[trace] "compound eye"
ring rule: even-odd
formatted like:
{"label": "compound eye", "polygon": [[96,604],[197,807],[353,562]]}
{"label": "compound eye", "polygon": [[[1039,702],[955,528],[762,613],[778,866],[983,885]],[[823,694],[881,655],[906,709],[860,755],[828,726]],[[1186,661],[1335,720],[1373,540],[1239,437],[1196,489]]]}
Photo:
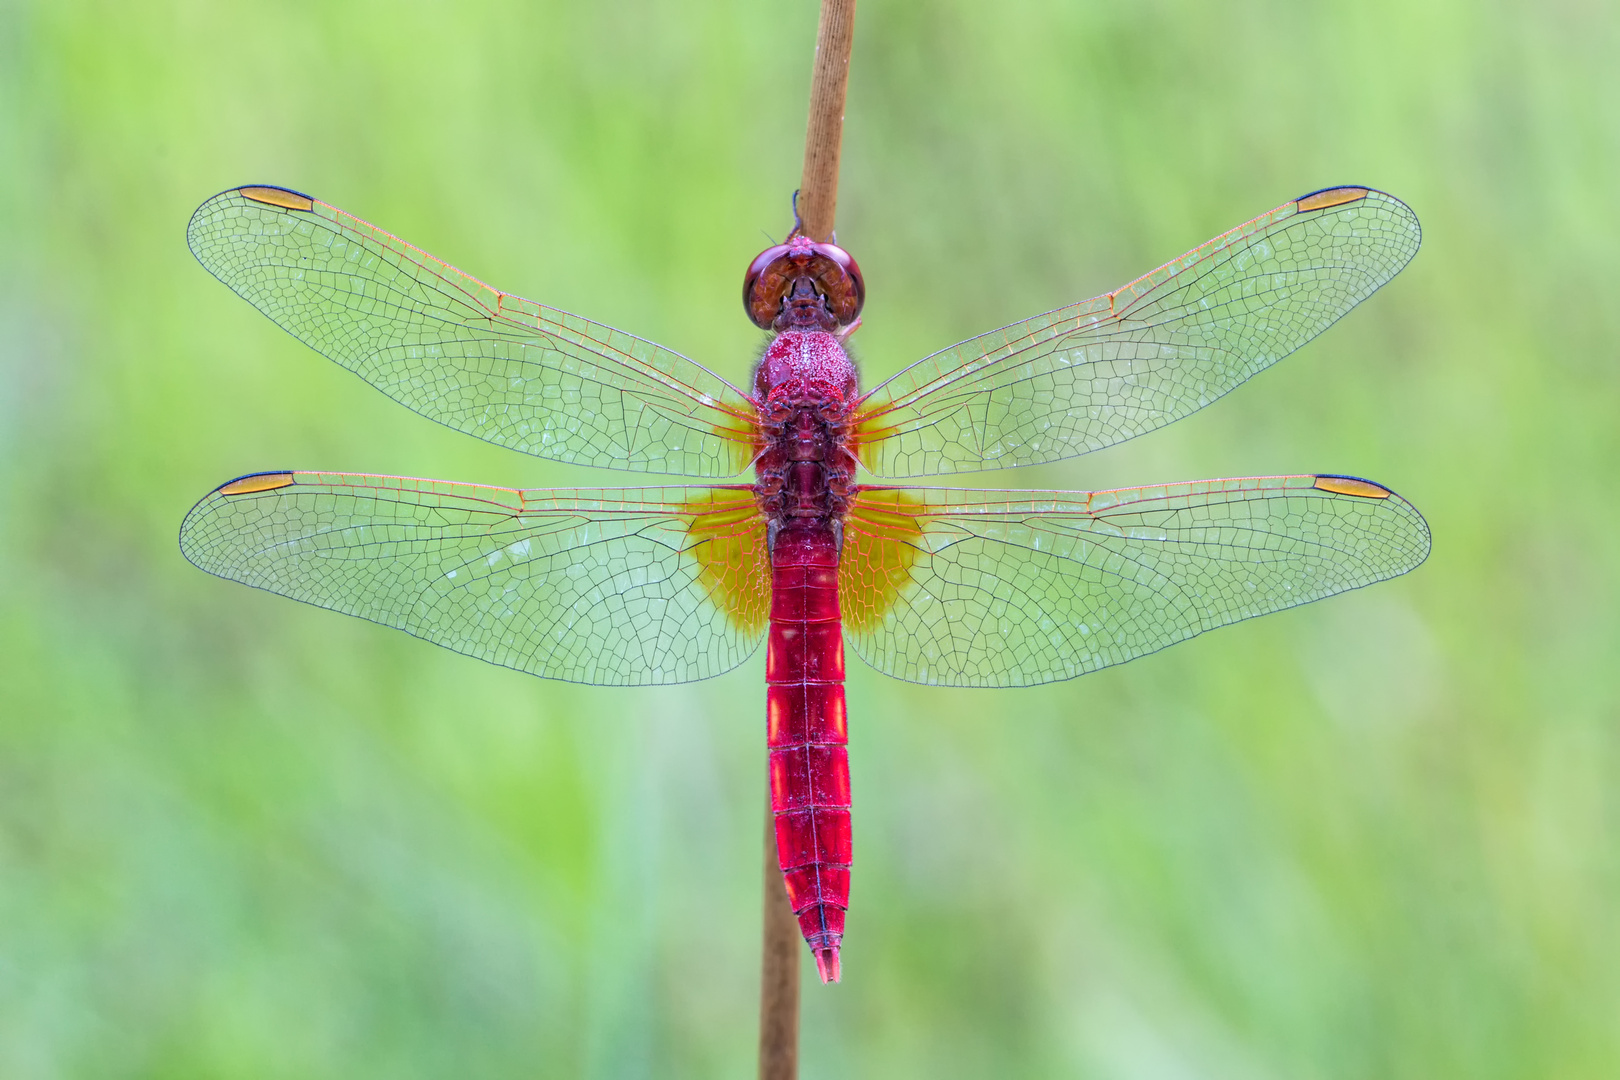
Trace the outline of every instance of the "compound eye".
{"label": "compound eye", "polygon": [[743,302],[751,320],[762,329],[774,329],[782,312],[784,300],[800,278],[809,278],[818,295],[825,299],[827,313],[838,326],[849,326],[858,318],[864,304],[864,281],[857,263],[847,251],[833,244],[815,243],[800,235],[787,243],[770,247],[756,257],[746,271],[743,289]]}
{"label": "compound eye", "polygon": [[864,305],[864,280],[856,261],[847,251],[831,243],[819,243],[814,246],[814,253],[837,267],[835,272],[818,274],[818,280],[824,288],[834,315],[840,324],[847,326],[858,317]]}
{"label": "compound eye", "polygon": [[762,329],[770,330],[780,308],[781,300],[790,281],[780,266],[773,266],[790,252],[790,245],[782,244],[768,248],[754,259],[746,272],[743,287],[743,303],[752,322]]}

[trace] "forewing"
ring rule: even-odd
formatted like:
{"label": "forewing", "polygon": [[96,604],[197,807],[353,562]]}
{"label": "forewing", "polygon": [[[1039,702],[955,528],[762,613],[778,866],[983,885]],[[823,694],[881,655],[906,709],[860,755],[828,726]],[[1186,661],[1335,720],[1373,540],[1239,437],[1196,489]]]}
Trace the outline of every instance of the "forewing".
{"label": "forewing", "polygon": [[678,353],[619,331],[491,288],[397,238],[320,200],[275,187],[245,187],[224,192],[199,206],[188,227],[188,245],[207,269],[288,332],[408,407],[432,419],[498,444],[549,459],[585,465],[691,476],[734,476],[752,459],[755,409],[740,390]]}
{"label": "forewing", "polygon": [[960,343],[909,367],[872,391],[861,407],[858,436],[861,461],[878,476],[911,477],[1028,465],[1090,452],[1157,428],[1201,408],[1321,333],[1407,265],[1420,244],[1420,225],[1409,207],[1385,193],[1363,188],[1335,188],[1293,200],[1115,291]]}
{"label": "forewing", "polygon": [[194,507],[181,526],[181,551],[208,572],[302,601],[392,626],[469,656],[545,677],[601,685],[646,685],[684,682],[719,674],[743,662],[761,639],[768,615],[769,581],[764,525],[751,491],[745,488],[681,488],[518,490],[383,476],[282,471],[245,477],[218,488]]}
{"label": "forewing", "polygon": [[1405,573],[1424,561],[1430,543],[1426,522],[1409,503],[1376,483],[1347,477],[1304,475],[1205,481],[1095,493],[862,488],[845,525],[845,561],[840,580],[847,642],[862,659],[886,674],[921,683],[955,686],[1018,686],[1067,679],[1143,655],[1220,626],[1318,599]]}

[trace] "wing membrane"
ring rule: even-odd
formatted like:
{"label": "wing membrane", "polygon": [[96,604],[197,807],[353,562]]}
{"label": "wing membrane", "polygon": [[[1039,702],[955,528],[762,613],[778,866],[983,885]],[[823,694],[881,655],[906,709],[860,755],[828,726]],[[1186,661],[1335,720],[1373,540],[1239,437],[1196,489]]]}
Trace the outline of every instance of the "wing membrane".
{"label": "wing membrane", "polygon": [[847,642],[862,659],[886,674],[915,682],[955,686],[1018,686],[1067,679],[1161,649],[1207,630],[1397,576],[1420,564],[1430,548],[1426,522],[1408,502],[1376,484],[1352,478],[1307,475],[1206,481],[1096,493],[862,488],[845,525],[846,565],[841,582]]}
{"label": "wing membrane", "polygon": [[223,192],[198,208],[188,227],[188,245],[207,269],[289,333],[408,407],[455,429],[540,457],[584,465],[690,476],[735,476],[753,456],[754,410],[744,393],[684,356],[619,331],[491,288],[380,229],[316,199],[276,188],[250,187]]}
{"label": "wing membrane", "polygon": [[960,343],[908,367],[868,395],[860,421],[861,461],[878,476],[911,477],[1033,464],[1085,453],[1143,434],[1201,408],[1321,333],[1402,269],[1419,248],[1420,230],[1415,214],[1399,200],[1372,189],[1338,187],[1293,200],[1115,291]]}
{"label": "wing membrane", "polygon": [[181,550],[194,564],[211,573],[319,606],[389,625],[462,653],[544,677],[602,685],[641,685],[683,682],[716,675],[740,664],[758,644],[767,619],[769,588],[763,521],[747,488],[661,488],[570,490],[517,490],[384,476],[288,472],[245,477],[224,485],[196,504],[181,526]]}

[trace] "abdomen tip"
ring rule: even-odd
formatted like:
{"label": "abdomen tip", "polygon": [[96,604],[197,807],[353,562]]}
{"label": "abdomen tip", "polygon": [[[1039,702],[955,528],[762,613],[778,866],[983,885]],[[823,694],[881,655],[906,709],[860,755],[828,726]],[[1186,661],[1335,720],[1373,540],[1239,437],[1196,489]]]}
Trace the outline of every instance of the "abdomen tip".
{"label": "abdomen tip", "polygon": [[813,950],[820,978],[824,984],[840,982],[840,977],[839,951],[837,946],[828,946]]}

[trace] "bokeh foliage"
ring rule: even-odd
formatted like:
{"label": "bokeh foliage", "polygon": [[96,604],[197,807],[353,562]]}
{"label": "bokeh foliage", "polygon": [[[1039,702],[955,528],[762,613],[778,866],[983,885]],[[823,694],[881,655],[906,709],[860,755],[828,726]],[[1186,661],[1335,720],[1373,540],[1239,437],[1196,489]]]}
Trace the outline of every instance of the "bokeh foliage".
{"label": "bokeh foliage", "polygon": [[[1125,667],[1041,690],[958,692],[902,686],[855,667],[850,684],[858,859],[843,986],[805,988],[805,1076],[1608,1077],[1620,1072],[1620,678],[1620,213],[1620,21],[1603,2],[1362,4],[862,1],[850,98],[839,236],[859,256],[872,293],[857,350],[871,377],[957,339],[1112,287],[1288,197],[1336,182],[1372,183],[1408,200],[1427,229],[1415,264],[1330,334],[1217,406],[1160,434],[1077,462],[981,478],[988,485],[1088,487],[1250,473],[1338,470],[1389,483],[1427,513],[1435,554],[1410,578],[1207,636]],[[204,576],[180,559],[173,534],[188,505],[224,478],[265,467],[330,468],[527,485],[623,482],[498,451],[414,417],[284,335],[198,268],[182,242],[189,211],[221,187],[266,180],[314,192],[501,286],[653,338],[740,379],[759,343],[736,297],[745,261],[783,230],[800,162],[814,2],[435,3],[16,0],[0,9],[0,1076],[61,1077],[751,1076],[763,774],[761,660],[704,685],[626,692],[545,683]]]}

